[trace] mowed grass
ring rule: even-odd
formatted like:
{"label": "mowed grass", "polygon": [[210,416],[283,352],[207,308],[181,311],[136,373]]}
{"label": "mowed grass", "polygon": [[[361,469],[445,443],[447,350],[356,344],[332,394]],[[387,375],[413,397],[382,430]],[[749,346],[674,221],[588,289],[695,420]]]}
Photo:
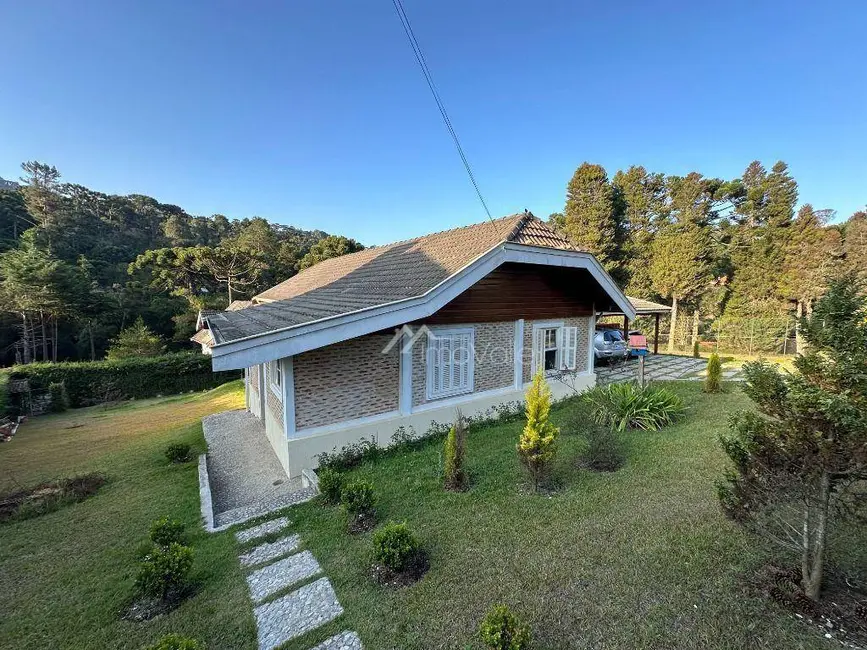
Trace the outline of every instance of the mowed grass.
{"label": "mowed grass", "polygon": [[[127,403],[113,408],[92,407],[33,419],[26,423],[12,442],[0,445],[0,493],[58,478],[99,470],[110,480],[94,497],[38,518],[0,525],[0,591],[3,595],[3,611],[0,617],[0,648],[139,648],[172,631],[205,641],[209,648],[255,648],[255,628],[246,587],[237,559],[236,546],[231,534],[207,535],[200,526],[197,464],[171,465],[162,454],[169,442],[189,442],[198,453],[204,450],[200,420],[207,414],[243,406],[242,383],[235,382],[209,392],[178,398]],[[196,587],[194,595],[169,614],[147,622],[133,622],[120,619],[133,594],[136,569],[135,551],[147,536],[150,523],[164,514],[186,521],[195,555],[193,577]]]}
{"label": "mowed grass", "polygon": [[[370,581],[370,535],[348,536],[341,510],[310,503],[295,509],[293,515],[306,543],[324,567],[347,613],[340,620],[287,646],[293,650],[307,648],[340,629],[356,629],[368,649],[482,648],[477,638],[478,624],[491,604],[505,602],[530,623],[538,649],[615,648],[717,648],[830,648],[832,643],[751,589],[746,581],[767,558],[766,551],[721,514],[713,485],[725,464],[716,436],[727,429],[727,414],[750,404],[735,386],[720,395],[703,395],[695,384],[671,384],[690,407],[682,422],[662,432],[628,432],[628,463],[614,474],[594,473],[576,468],[582,442],[579,433],[567,427],[575,404],[555,411],[553,417],[563,428],[557,474],[563,488],[552,496],[526,493],[526,479],[516,459],[515,445],[522,422],[472,430],[468,442],[468,464],[472,479],[471,491],[458,495],[441,489],[441,445],[432,443],[418,451],[391,456],[353,470],[349,477],[370,479],[376,487],[380,520],[406,520],[422,539],[430,557],[431,571],[416,585],[398,590],[380,588]],[[833,547],[832,561],[865,566],[867,556],[863,536],[859,543],[848,540]]]}

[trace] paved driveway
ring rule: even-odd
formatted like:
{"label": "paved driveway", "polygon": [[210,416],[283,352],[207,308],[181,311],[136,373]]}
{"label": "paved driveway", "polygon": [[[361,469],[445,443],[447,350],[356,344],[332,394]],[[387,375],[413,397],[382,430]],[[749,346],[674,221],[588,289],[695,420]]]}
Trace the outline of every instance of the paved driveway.
{"label": "paved driveway", "polygon": [[[703,358],[697,359],[691,357],[659,354],[660,355],[647,355],[645,363],[645,375],[647,380],[689,380],[698,381],[704,379],[707,360]],[[598,364],[595,369],[597,374],[597,383],[602,384],[632,380],[637,379],[638,361],[635,357],[622,362]],[[725,379],[733,379],[736,371],[724,372]]]}

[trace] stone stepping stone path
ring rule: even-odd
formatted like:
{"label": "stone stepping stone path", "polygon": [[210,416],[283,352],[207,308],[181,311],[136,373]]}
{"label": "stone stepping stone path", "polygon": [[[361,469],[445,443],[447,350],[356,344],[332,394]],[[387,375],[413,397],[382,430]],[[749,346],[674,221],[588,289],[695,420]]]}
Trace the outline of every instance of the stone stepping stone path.
{"label": "stone stepping stone path", "polygon": [[343,609],[338,600],[329,579],[323,577],[287,595],[255,608],[254,613],[258,627],[259,650],[270,650],[335,619],[343,613]]}
{"label": "stone stepping stone path", "polygon": [[311,650],[364,650],[357,633],[350,631],[345,631],[328,639],[315,647]]}
{"label": "stone stepping stone path", "polygon": [[[261,568],[251,571],[247,577],[251,598],[259,606],[253,607],[257,626],[259,650],[273,650],[291,640],[335,619],[344,612],[327,577],[322,577],[289,593],[269,601],[275,594],[314,577],[322,572],[322,568],[310,551],[296,552],[300,544],[299,534],[288,534],[275,541],[262,543],[239,556],[240,564],[246,568],[266,564]],[[291,523],[287,517],[281,517],[235,533],[238,542],[243,544],[284,530]],[[346,630],[327,639],[311,650],[364,650],[360,638],[354,631]],[[277,559],[288,554],[284,559]]]}
{"label": "stone stepping stone path", "polygon": [[238,542],[242,544],[279,531],[288,526],[290,520],[286,517],[281,517],[270,521],[267,521],[251,528],[239,531],[235,535]]}
{"label": "stone stepping stone path", "polygon": [[294,584],[318,574],[322,571],[320,566],[310,551],[303,551],[253,572],[247,578],[251,596],[254,602],[261,602],[269,596]]}
{"label": "stone stepping stone path", "polygon": [[271,561],[296,550],[300,542],[300,538],[297,534],[293,534],[271,543],[265,543],[240,556],[239,559],[242,566],[249,567]]}

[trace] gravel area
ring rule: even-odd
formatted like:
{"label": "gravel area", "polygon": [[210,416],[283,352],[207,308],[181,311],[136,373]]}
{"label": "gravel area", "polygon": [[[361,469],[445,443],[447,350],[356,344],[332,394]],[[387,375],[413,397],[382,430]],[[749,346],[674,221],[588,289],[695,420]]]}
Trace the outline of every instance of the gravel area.
{"label": "gravel area", "polygon": [[354,631],[344,631],[328,639],[311,650],[364,650],[359,636]]}
{"label": "gravel area", "polygon": [[316,488],[303,488],[272,498],[217,513],[214,518],[215,526],[219,528],[241,523],[270,513],[275,511],[313,499],[317,494]]}
{"label": "gravel area", "polygon": [[276,519],[268,521],[254,527],[236,532],[235,536],[239,543],[245,543],[250,541],[276,532],[284,528],[289,525],[289,519],[286,517],[281,517]]}
{"label": "gravel area", "polygon": [[264,563],[275,559],[279,557],[295,551],[300,543],[300,538],[297,534],[293,534],[270,543],[263,544],[240,556],[239,559],[242,566],[249,567]]}
{"label": "gravel area", "polygon": [[217,514],[236,508],[271,500],[302,488],[300,477],[290,481],[266,437],[262,424],[251,414],[243,410],[222,412],[203,418],[203,429],[208,448],[207,459],[214,509]]}
{"label": "gravel area", "polygon": [[316,581],[271,602],[258,606],[254,610],[258,630],[259,650],[271,650],[293,639],[334,619],[343,613],[343,608],[339,603],[329,580],[323,577]]}
{"label": "gravel area", "polygon": [[321,567],[310,551],[303,552],[290,556],[251,573],[247,578],[252,600],[256,602],[260,602],[270,596],[305,579],[312,577],[322,571]]}

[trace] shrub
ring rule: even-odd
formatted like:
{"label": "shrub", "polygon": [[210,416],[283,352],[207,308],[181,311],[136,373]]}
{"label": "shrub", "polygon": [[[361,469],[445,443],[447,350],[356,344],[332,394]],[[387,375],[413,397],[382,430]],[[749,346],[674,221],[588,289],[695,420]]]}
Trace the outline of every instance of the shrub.
{"label": "shrub", "polygon": [[145,650],[204,650],[204,645],[198,641],[194,639],[175,634],[170,634],[163,637],[155,644],[147,647]]}
{"label": "shrub", "polygon": [[405,522],[401,523],[390,521],[373,534],[373,541],[374,557],[376,561],[395,572],[400,572],[407,568],[420,549],[420,543]]}
{"label": "shrub", "polygon": [[185,540],[184,531],[185,527],[184,523],[178,520],[171,520],[167,517],[162,517],[151,524],[149,537],[151,541],[158,546],[163,547],[168,547],[173,543],[183,544]]}
{"label": "shrub", "polygon": [[316,455],[319,467],[329,467],[336,470],[342,471],[350,469],[360,464],[365,460],[375,460],[379,457],[381,450],[374,439],[361,438],[358,442],[349,443],[338,450],[335,446],[331,452],[324,452]]}
{"label": "shrub", "polygon": [[658,430],[674,422],[684,411],[683,403],[678,396],[663,388],[640,387],[631,381],[627,383],[614,383],[603,386],[597,386],[585,393],[583,397],[590,405],[592,418],[599,424],[621,431],[631,428],[650,430]]}
{"label": "shrub", "polygon": [[536,374],[526,396],[526,415],[527,421],[519,439],[517,449],[520,460],[530,472],[536,490],[547,475],[556,452],[556,439],[559,433],[559,429],[549,422],[549,416],[551,405],[551,392],[540,368]]}
{"label": "shrub", "polygon": [[165,346],[160,336],[148,328],[140,316],[134,324],[122,330],[111,343],[107,353],[107,359],[112,360],[120,359],[158,356],[164,352]]}
{"label": "shrub", "polygon": [[83,475],[39,484],[31,488],[0,495],[0,523],[12,520],[21,520],[39,516],[59,509],[69,504],[83,501],[96,493],[108,481],[104,475],[97,473],[90,473]]}
{"label": "shrub", "polygon": [[322,500],[326,504],[335,505],[341,502],[341,496],[344,484],[344,478],[343,474],[336,470],[329,467],[324,467],[317,471],[318,477],[318,486]]}
{"label": "shrub", "polygon": [[722,369],[722,365],[718,354],[714,353],[710,355],[707,365],[707,373],[704,386],[704,392],[709,393],[715,393],[721,391]]}
{"label": "shrub", "polygon": [[344,509],[351,515],[360,515],[368,513],[373,510],[375,503],[374,488],[370,482],[362,480],[357,480],[345,485],[341,493],[341,503]]}
{"label": "shrub", "polygon": [[182,589],[186,585],[188,576],[191,570],[193,561],[193,552],[190,548],[173,541],[168,547],[155,546],[140,562],[138,575],[136,579],[136,586],[143,594],[165,600],[171,595]]}
{"label": "shrub", "polygon": [[69,398],[65,386],[63,382],[56,382],[50,384],[48,388],[50,399],[50,411],[57,413],[66,411],[69,407]]}
{"label": "shrub", "polygon": [[63,383],[68,394],[70,406],[75,408],[118,399],[132,398],[136,399],[210,389],[241,376],[241,371],[213,372],[210,357],[198,353],[178,353],[149,358],[131,358],[120,360],[88,362],[34,363],[14,367],[11,379],[29,379],[32,388],[36,390],[47,390],[52,383]]}
{"label": "shrub", "polygon": [[458,411],[456,419],[446,438],[444,448],[444,476],[445,488],[450,490],[461,491],[465,490],[467,486],[467,478],[464,466],[464,462],[466,442],[466,424],[462,414]]}
{"label": "shrub", "polygon": [[528,626],[522,623],[518,617],[510,611],[506,605],[495,605],[487,613],[480,626],[480,637],[485,646],[493,650],[527,650],[530,646],[530,632]]}
{"label": "shrub", "polygon": [[173,463],[183,463],[188,462],[191,458],[191,446],[186,443],[172,443],[166,447],[164,454],[169,461]]}
{"label": "shrub", "polygon": [[698,339],[696,339],[693,344],[693,347],[692,354],[694,358],[699,358],[701,357],[700,352],[700,345]]}
{"label": "shrub", "polygon": [[625,463],[626,455],[622,441],[616,432],[607,427],[590,425],[585,432],[586,445],[581,454],[581,461],[584,466],[592,470],[608,472],[617,470]]}

